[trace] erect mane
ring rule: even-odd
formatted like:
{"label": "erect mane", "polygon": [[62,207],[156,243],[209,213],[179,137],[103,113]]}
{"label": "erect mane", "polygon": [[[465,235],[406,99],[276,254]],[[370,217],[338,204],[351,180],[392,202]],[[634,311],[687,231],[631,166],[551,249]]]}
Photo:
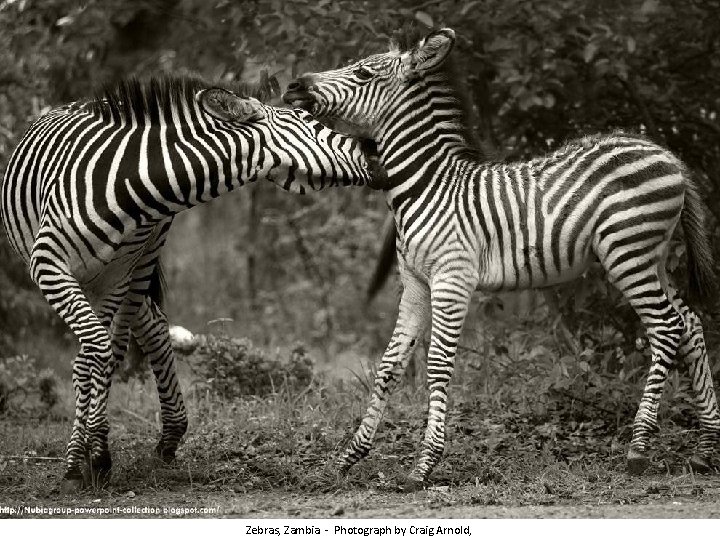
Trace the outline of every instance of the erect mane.
{"label": "erect mane", "polygon": [[415,46],[431,32],[435,30],[427,27],[418,25],[416,22],[407,22],[392,32],[390,42],[391,49],[396,49],[404,52],[412,50]]}
{"label": "erect mane", "polygon": [[237,83],[233,86],[224,82],[209,82],[199,78],[169,76],[158,78],[140,79],[133,77],[121,80],[114,85],[105,85],[95,92],[95,98],[87,104],[90,110],[108,120],[120,121],[143,117],[158,118],[166,115],[179,105],[193,102],[198,91],[209,88],[223,88],[243,97],[253,97],[263,101],[272,96],[267,77],[265,74],[260,82],[256,84],[243,82]]}
{"label": "erect mane", "polygon": [[[471,97],[464,83],[460,79],[456,63],[457,47],[457,42],[455,48],[438,70],[433,73],[433,78],[439,78],[442,84],[448,88],[450,94],[455,97],[460,115],[459,122],[462,128],[464,136],[469,145],[468,150],[477,157],[483,157],[480,142],[476,134],[477,117],[474,110]],[[392,33],[390,44],[390,50],[397,50],[401,52],[408,52],[414,49],[422,39],[434,30],[411,22],[404,25]]]}

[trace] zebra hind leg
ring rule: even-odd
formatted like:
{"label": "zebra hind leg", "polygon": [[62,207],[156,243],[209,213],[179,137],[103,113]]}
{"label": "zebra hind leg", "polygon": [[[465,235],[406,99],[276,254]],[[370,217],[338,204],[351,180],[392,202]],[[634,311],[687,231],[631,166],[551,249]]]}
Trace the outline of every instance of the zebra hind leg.
{"label": "zebra hind leg", "polygon": [[166,462],[172,461],[179,443],[187,429],[188,422],[180,386],[176,375],[174,355],[170,343],[168,322],[162,311],[163,283],[160,261],[160,254],[173,220],[171,216],[157,224],[148,238],[144,251],[135,268],[132,277],[129,298],[130,309],[133,315],[130,319],[131,331],[145,359],[149,362],[155,377],[161,407],[162,429],[161,437],[156,449],[157,455]]}
{"label": "zebra hind leg", "polygon": [[689,377],[693,398],[693,402],[700,425],[700,439],[696,454],[690,458],[690,465],[695,472],[704,473],[711,472],[714,468],[713,457],[720,444],[720,412],[717,401],[700,319],[680,298],[676,297],[672,302],[685,319],[685,331],[682,337],[678,351],[678,359],[686,370]]}
{"label": "zebra hind leg", "polygon": [[50,258],[36,252],[31,258],[31,275],[50,305],[70,328],[80,342],[80,350],[73,364],[73,386],[75,397],[75,416],[66,454],[66,470],[61,488],[65,492],[71,492],[92,484],[91,471],[103,478],[109,475],[112,463],[108,445],[109,424],[106,412],[108,393],[108,380],[112,367],[112,356],[109,333],[93,310],[76,279],[64,268]]}
{"label": "zebra hind leg", "polygon": [[607,272],[608,279],[626,298],[640,319],[649,341],[652,357],[649,372],[633,425],[633,432],[627,455],[627,471],[631,474],[641,474],[650,464],[648,453],[650,436],[658,430],[658,411],[668,374],[674,365],[681,339],[685,331],[685,320],[673,304],[668,293],[670,289],[665,268],[668,242],[675,224],[673,222],[652,223],[645,234],[627,236],[616,225],[610,224],[604,228],[600,228],[594,250]]}
{"label": "zebra hind leg", "polygon": [[[686,330],[684,320],[672,304],[658,281],[656,285],[652,284],[640,292],[627,295],[645,327],[652,351],[652,362],[633,426],[633,434],[627,457],[628,473],[633,474],[641,474],[649,465],[648,451],[650,435],[658,431],[658,410],[669,371],[672,369],[682,336]],[[646,281],[641,279],[635,283],[643,282],[647,285]]]}
{"label": "zebra hind leg", "polygon": [[174,354],[171,346],[167,319],[158,306],[148,297],[142,297],[136,317],[132,325],[132,332],[145,356],[149,360],[156,382],[161,407],[162,429],[161,437],[156,447],[156,453],[166,464],[175,460],[175,454],[182,438],[187,431],[188,421],[182,393],[176,371]]}

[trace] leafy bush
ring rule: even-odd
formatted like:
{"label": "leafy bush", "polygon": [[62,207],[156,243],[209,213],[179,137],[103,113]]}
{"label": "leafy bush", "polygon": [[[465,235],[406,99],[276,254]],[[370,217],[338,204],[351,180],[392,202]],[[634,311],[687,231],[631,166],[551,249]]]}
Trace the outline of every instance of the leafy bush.
{"label": "leafy bush", "polygon": [[47,414],[58,401],[57,386],[57,378],[55,372],[49,369],[38,369],[35,359],[24,355],[5,358],[0,358],[0,414],[4,413],[13,414],[21,413],[32,414]]}
{"label": "leafy bush", "polygon": [[191,367],[200,380],[197,384],[224,398],[231,398],[250,395],[261,396],[276,393],[282,389],[295,390],[308,386],[314,379],[314,361],[308,355],[303,345],[298,344],[291,350],[289,358],[285,359],[257,347],[248,339],[208,335],[199,337],[200,345],[189,357]]}
{"label": "leafy bush", "polygon": [[[614,312],[609,308],[593,312],[581,306],[610,305],[614,291],[608,286],[606,291],[602,289],[602,281],[589,278],[577,281],[574,290],[585,294],[574,318],[563,312],[573,299],[568,290],[555,291],[560,310],[545,303],[537,307],[523,319],[507,314],[497,299],[482,300],[476,316],[480,322],[475,340],[469,334],[459,350],[466,359],[457,366],[465,372],[457,379],[470,381],[470,406],[486,410],[501,408],[513,411],[532,423],[564,426],[585,425],[589,422],[602,421],[607,428],[609,437],[624,437],[631,426],[646,379],[651,361],[651,352],[643,329],[628,304],[620,301]],[[661,404],[660,415],[687,429],[695,429],[697,422],[685,370],[671,370]],[[627,321],[627,328],[622,328],[618,321]]]}

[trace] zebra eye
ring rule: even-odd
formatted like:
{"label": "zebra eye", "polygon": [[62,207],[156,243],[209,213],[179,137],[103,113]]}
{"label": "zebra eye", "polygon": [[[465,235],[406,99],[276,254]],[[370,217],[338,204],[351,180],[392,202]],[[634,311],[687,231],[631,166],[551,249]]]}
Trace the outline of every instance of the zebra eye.
{"label": "zebra eye", "polygon": [[364,81],[371,79],[373,77],[373,73],[368,69],[364,67],[358,67],[353,72],[355,76]]}

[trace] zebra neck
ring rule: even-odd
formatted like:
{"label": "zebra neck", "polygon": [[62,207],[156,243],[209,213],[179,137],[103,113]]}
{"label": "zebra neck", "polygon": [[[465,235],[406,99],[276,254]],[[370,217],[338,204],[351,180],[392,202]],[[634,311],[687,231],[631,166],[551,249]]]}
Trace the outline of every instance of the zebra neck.
{"label": "zebra neck", "polygon": [[[438,197],[445,201],[443,205],[452,205],[451,200],[466,197],[468,193],[472,193],[478,174],[483,168],[481,163],[471,157],[452,155],[434,165],[428,165],[387,190],[387,204],[399,220],[398,224],[403,220],[403,216],[423,208],[437,208]],[[389,174],[389,179],[394,180],[393,176]]]}
{"label": "zebra neck", "polygon": [[467,171],[469,164],[475,169],[480,164],[468,149],[464,139],[460,134],[451,132],[440,132],[427,125],[427,135],[416,138],[410,131],[404,141],[381,139],[378,142],[380,161],[388,175],[387,201],[392,210],[397,211],[401,205],[425,197],[427,193],[446,189],[448,184],[457,182],[461,176],[460,171]]}
{"label": "zebra neck", "polygon": [[380,161],[389,176],[389,190],[406,191],[411,186],[423,188],[443,177],[455,160],[476,159],[480,157],[479,149],[467,124],[466,112],[455,90],[442,77],[435,81],[425,81],[417,86],[412,86],[392,99],[387,113],[373,135],[378,145]]}

